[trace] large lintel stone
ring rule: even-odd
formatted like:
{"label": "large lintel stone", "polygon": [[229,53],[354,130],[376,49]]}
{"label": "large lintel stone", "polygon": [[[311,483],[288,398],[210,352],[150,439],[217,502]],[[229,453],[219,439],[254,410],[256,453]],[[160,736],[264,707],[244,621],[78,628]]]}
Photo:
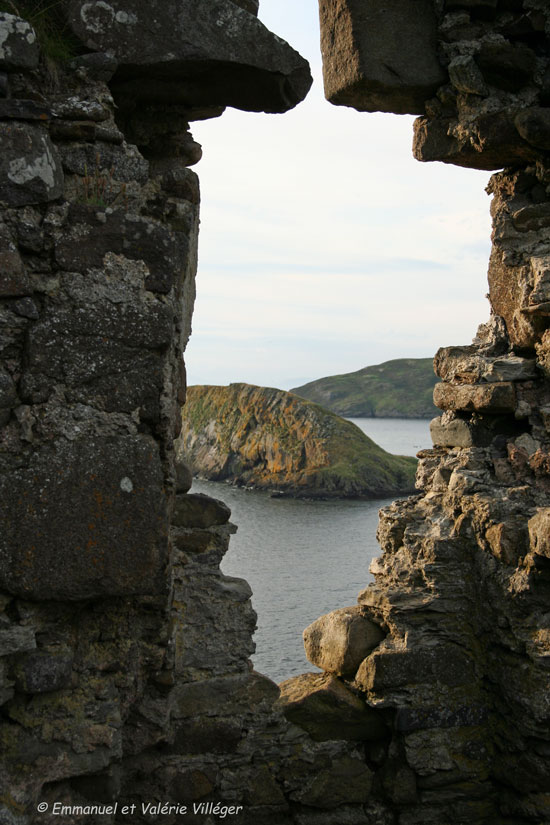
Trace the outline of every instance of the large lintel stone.
{"label": "large lintel stone", "polygon": [[118,105],[131,106],[131,102],[157,102],[161,100],[190,107],[229,106],[252,111],[285,112],[306,97],[312,81],[308,63],[284,41],[270,32],[252,13],[255,3],[247,3],[250,11],[228,0],[75,0],[69,6],[69,25],[76,36],[91,50],[111,53],[118,62],[118,69],[111,83]]}
{"label": "large lintel stone", "polygon": [[323,57],[325,92],[327,99],[333,104],[351,106],[360,111],[383,111],[401,114],[423,114],[425,103],[445,81],[446,75],[439,62],[437,54],[437,24],[433,3],[428,0],[320,0],[321,46]]}

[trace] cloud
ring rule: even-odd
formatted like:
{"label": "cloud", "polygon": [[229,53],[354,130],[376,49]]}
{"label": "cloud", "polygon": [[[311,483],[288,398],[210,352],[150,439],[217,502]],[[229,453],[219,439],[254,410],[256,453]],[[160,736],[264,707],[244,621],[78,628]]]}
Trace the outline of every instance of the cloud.
{"label": "cloud", "polygon": [[[187,359],[189,369],[199,383],[202,375],[232,376],[230,380],[254,380],[268,384],[297,372],[314,378],[332,371],[347,371],[392,357],[431,355],[443,343],[469,343],[478,324],[489,317],[484,297],[490,233],[489,202],[484,192],[488,173],[416,162],[411,155],[412,117],[363,113],[325,103],[318,76],[308,100],[284,116],[227,111],[220,119],[192,124],[195,137],[203,144],[204,156],[197,169],[201,179],[202,207],[197,305]],[[318,62],[317,0],[261,0],[261,20]]]}

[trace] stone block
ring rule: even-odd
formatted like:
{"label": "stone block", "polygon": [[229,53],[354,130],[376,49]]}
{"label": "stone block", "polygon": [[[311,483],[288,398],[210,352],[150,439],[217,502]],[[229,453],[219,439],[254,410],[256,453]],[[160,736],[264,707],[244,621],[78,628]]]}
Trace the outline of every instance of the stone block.
{"label": "stone block", "polygon": [[434,404],[444,410],[481,412],[494,413],[514,413],[516,406],[516,393],[514,385],[509,382],[501,382],[497,383],[452,385],[445,383],[436,384],[434,388]]}
{"label": "stone block", "polygon": [[86,306],[76,304],[70,309],[64,306],[52,308],[32,327],[27,344],[27,369],[24,375],[23,387],[28,400],[39,401],[43,378],[62,383],[71,388],[69,401],[93,405],[109,412],[132,412],[138,409],[141,420],[158,421],[160,416],[160,398],[164,381],[164,358],[161,350],[166,348],[171,340],[173,319],[170,307],[159,302],[113,302],[101,299]]}
{"label": "stone block", "polygon": [[173,691],[173,710],[174,718],[183,718],[199,716],[222,716],[230,706],[234,713],[243,712],[258,711],[261,706],[269,709],[279,697],[280,691],[277,685],[268,678],[256,672],[248,674],[209,679],[178,685]]}
{"label": "stone block", "polygon": [[387,760],[381,771],[381,779],[382,785],[387,796],[395,805],[410,805],[415,803],[417,799],[416,777],[413,771],[406,765],[397,761],[391,760]]}
{"label": "stone block", "polygon": [[492,40],[486,39],[482,41],[480,50],[476,53],[475,60],[488,84],[507,91],[518,91],[530,80],[536,67],[536,56],[532,49],[522,43],[512,44],[503,40]]}
{"label": "stone block", "polygon": [[102,266],[107,253],[120,254],[130,259],[143,261],[150,272],[144,284],[147,290],[168,294],[179,273],[185,272],[188,256],[188,241],[182,233],[171,231],[163,225],[149,219],[136,216],[130,216],[121,210],[111,210],[97,207],[79,206],[72,209],[72,226],[70,231],[63,236],[56,248],[56,257],[59,264],[65,270],[83,272],[90,268]]}
{"label": "stone block", "polygon": [[53,140],[58,141],[94,141],[96,137],[97,126],[94,121],[69,121],[55,119],[50,126],[50,134]]}
{"label": "stone block", "polygon": [[360,689],[368,691],[383,691],[414,684],[440,682],[443,686],[454,687],[471,683],[474,679],[473,661],[462,649],[449,644],[439,644],[431,648],[424,647],[412,650],[395,651],[379,649],[368,656],[361,665],[356,675],[355,683]]}
{"label": "stone block", "polygon": [[[381,819],[377,818],[379,807],[375,804],[375,815],[369,799],[367,805],[339,805],[337,809],[321,810],[317,808],[304,807],[292,814],[292,825],[335,825],[336,820],[341,825],[395,825],[393,816]],[[282,819],[280,813],[275,821],[265,823],[267,825],[287,825],[287,821]]]}
{"label": "stone block", "polygon": [[0,656],[4,656],[21,653],[32,650],[36,648],[35,631],[31,627],[15,625],[7,628],[0,627]]}
{"label": "stone block", "polygon": [[494,556],[499,559],[502,563],[507,565],[516,566],[520,557],[523,556],[526,550],[526,537],[525,524],[522,522],[513,522],[500,522],[489,527],[486,533],[486,539]]}
{"label": "stone block", "polygon": [[430,433],[432,440],[433,446],[457,447],[466,448],[474,445],[474,439],[472,427],[469,421],[455,417],[451,418],[443,416],[440,416],[433,419],[430,423]]}
{"label": "stone block", "polygon": [[23,121],[25,120],[47,122],[50,118],[50,110],[46,107],[32,100],[18,99],[9,99],[7,100],[0,100],[0,120],[8,120],[13,119]]}
{"label": "stone block", "polygon": [[91,53],[80,55],[73,59],[70,64],[72,69],[84,68],[90,78],[107,83],[111,80],[118,66],[116,59],[111,55],[100,52],[91,52]]}
{"label": "stone block", "polygon": [[465,414],[448,411],[430,422],[430,431],[434,447],[453,447],[468,448],[473,446],[482,447],[490,446],[499,436],[510,437],[515,436],[517,432],[515,419],[496,414]]}
{"label": "stone block", "polygon": [[[362,760],[344,755],[333,760],[331,766],[321,771],[296,795],[301,803],[315,808],[326,809],[336,809],[341,805],[364,804],[370,796],[374,774]],[[336,819],[336,813],[334,821],[341,822],[340,818]]]}
{"label": "stone block", "polygon": [[544,107],[530,107],[519,112],[514,121],[517,129],[521,137],[537,148],[545,150],[550,150],[550,108]]}
{"label": "stone block", "polygon": [[398,113],[422,114],[425,108],[424,104],[446,80],[446,74],[439,62],[437,51],[437,23],[432,0],[415,0],[414,4],[404,0],[320,0],[321,42],[326,97],[332,104],[352,106],[360,111],[382,111]]}
{"label": "stone block", "polygon": [[38,65],[39,59],[39,47],[35,32],[31,25],[25,20],[13,14],[0,11],[0,69],[7,69],[8,71],[27,70],[35,69]]}
{"label": "stone block", "polygon": [[183,494],[188,492],[192,485],[193,478],[191,470],[188,464],[178,458],[175,465],[176,477],[176,493]]}
{"label": "stone block", "polygon": [[[88,49],[111,54],[118,61],[118,70],[111,83],[117,102],[122,106],[134,107],[136,101],[158,102],[161,98],[175,104],[182,103],[188,107],[229,106],[252,111],[283,112],[294,106],[306,96],[312,82],[307,62],[285,42],[271,33],[250,12],[227,0],[127,0],[117,9],[106,3],[75,0],[70,6],[69,23],[73,32]],[[256,0],[246,0],[247,6],[253,10]]]}
{"label": "stone block", "polygon": [[224,502],[210,497],[204,494],[177,495],[172,520],[172,525],[177,527],[200,528],[206,528],[227,523],[231,515],[231,511]]}
{"label": "stone block", "polygon": [[479,351],[479,347],[475,346],[441,348],[436,354],[434,361],[435,372],[443,381],[469,384],[532,380],[538,375],[534,358],[521,357],[511,353],[493,356],[486,355]]}
{"label": "stone block", "polygon": [[236,752],[246,733],[241,727],[237,719],[229,717],[203,718],[199,717],[176,723],[174,727],[175,732],[174,743],[167,749],[169,753],[186,754],[232,754]]}
{"label": "stone block", "polygon": [[64,188],[64,180],[60,158],[45,129],[37,125],[15,121],[9,122],[1,121],[0,126],[0,140],[2,147],[2,153],[0,157],[0,200],[13,207],[50,202],[62,196]]}
{"label": "stone block", "polygon": [[16,244],[8,229],[4,225],[0,225],[0,297],[17,297],[30,295],[33,291],[29,276],[27,274]]}
{"label": "stone block", "polygon": [[536,555],[550,559],[550,508],[539,508],[537,512],[528,522],[528,526],[529,540],[532,552]]}
{"label": "stone block", "polygon": [[62,439],[35,451],[28,466],[19,468],[0,480],[1,497],[5,504],[0,521],[0,588],[26,599],[75,600],[113,596],[163,593],[166,587],[165,568],[168,559],[167,508],[158,445],[148,436],[79,437],[71,442]]}
{"label": "stone block", "polygon": [[17,395],[14,383],[10,375],[5,371],[0,369],[0,426],[3,426],[9,419],[12,408],[16,406],[18,402]]}
{"label": "stone block", "polygon": [[72,672],[73,652],[64,646],[47,650],[35,650],[20,659],[14,669],[14,676],[17,689],[30,694],[51,692],[59,690],[65,687],[69,684]]}
{"label": "stone block", "polygon": [[257,15],[259,10],[259,0],[232,0],[233,3],[238,6],[255,15]]}
{"label": "stone block", "polygon": [[[92,179],[87,190],[83,180],[80,185],[79,200],[83,206],[90,200],[93,206],[97,201],[105,200],[107,206],[112,206],[115,201],[115,193],[107,194],[112,180],[119,183],[135,181],[142,184],[147,181],[149,169],[148,161],[144,158],[135,146],[131,145],[122,146],[114,144],[112,138],[119,134],[118,131],[111,131],[107,126],[103,127],[111,137],[110,141],[99,140],[101,133],[101,125],[96,123],[94,133],[97,139],[95,143],[82,143],[72,142],[58,144],[58,149],[65,172]],[[103,197],[97,197],[93,187],[103,180],[107,191]],[[91,136],[91,126],[83,126],[86,122],[82,115],[79,121],[81,131],[89,130]],[[87,121],[93,121],[93,108]],[[117,207],[121,205],[119,196]],[[94,206],[94,211],[98,211],[98,207]],[[58,120],[53,123],[63,122]],[[67,117],[66,122],[71,119]]]}
{"label": "stone block", "polygon": [[469,94],[485,95],[488,91],[483,76],[474,59],[471,55],[461,55],[454,58],[449,65],[448,69],[451,82],[455,88],[462,92]]}
{"label": "stone block", "polygon": [[520,137],[511,115],[505,111],[494,111],[478,115],[460,135],[460,140],[450,130],[449,117],[421,117],[416,120],[414,126],[413,153],[415,158],[423,162],[439,161],[469,168],[488,170],[502,169],[504,165],[519,165],[535,159],[540,152]]}
{"label": "stone block", "polygon": [[337,675],[353,677],[363,659],[385,637],[380,627],[370,620],[360,606],[337,609],[319,618],[305,629],[303,635],[306,656],[312,664],[326,671]]}
{"label": "stone block", "polygon": [[448,728],[478,726],[483,724],[489,717],[489,707],[473,702],[467,705],[459,705],[451,708],[447,704],[443,705],[408,707],[398,708],[395,720],[395,726],[398,731],[407,733],[418,730],[426,730],[440,728]]}
{"label": "stone block", "polygon": [[202,770],[194,769],[180,771],[170,785],[170,797],[174,802],[187,803],[194,800],[199,800],[215,791],[216,773],[212,768],[206,767]]}
{"label": "stone block", "polygon": [[315,741],[335,740],[365,741],[383,738],[387,731],[379,713],[367,706],[363,698],[351,690],[340,680],[329,674],[306,673],[283,682],[279,685],[281,693],[278,703],[288,720],[305,729]]}

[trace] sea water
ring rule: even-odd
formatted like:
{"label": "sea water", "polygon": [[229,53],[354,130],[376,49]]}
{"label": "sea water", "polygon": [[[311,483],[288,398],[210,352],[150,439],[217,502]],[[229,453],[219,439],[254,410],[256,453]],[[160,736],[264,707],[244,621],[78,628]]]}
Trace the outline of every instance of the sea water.
{"label": "sea water", "polygon": [[[321,615],[337,608],[355,604],[358,592],[373,579],[368,570],[371,560],[381,552],[376,538],[379,509],[392,502],[393,498],[364,501],[341,500],[317,501],[271,498],[268,493],[238,488],[222,483],[195,480],[191,489],[224,500],[232,511],[231,519],[239,528],[222,563],[224,574],[246,578],[253,590],[253,604],[258,616],[258,626],[255,636],[256,652],[253,658],[254,668],[278,682],[298,674],[316,669],[304,658],[302,630]],[[351,419],[368,435],[387,451],[404,455],[415,455],[418,450],[430,446],[428,421],[422,420],[384,419]]]}

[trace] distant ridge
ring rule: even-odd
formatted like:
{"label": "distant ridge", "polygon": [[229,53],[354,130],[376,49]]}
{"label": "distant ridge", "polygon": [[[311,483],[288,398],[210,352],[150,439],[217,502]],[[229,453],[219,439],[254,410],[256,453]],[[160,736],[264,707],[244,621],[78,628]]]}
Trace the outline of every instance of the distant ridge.
{"label": "distant ridge", "polygon": [[432,400],[433,388],[438,379],[433,372],[433,358],[421,359],[397,359],[366,367],[354,372],[322,378],[290,390],[294,394],[319,404],[339,415],[350,417],[432,418],[439,413]]}

